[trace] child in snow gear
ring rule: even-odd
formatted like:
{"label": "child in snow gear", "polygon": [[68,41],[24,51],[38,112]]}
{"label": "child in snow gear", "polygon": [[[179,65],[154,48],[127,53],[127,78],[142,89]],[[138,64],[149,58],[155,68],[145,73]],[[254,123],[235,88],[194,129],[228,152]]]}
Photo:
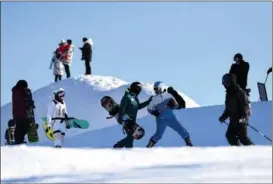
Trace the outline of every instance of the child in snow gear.
{"label": "child in snow gear", "polygon": [[[184,99],[171,87],[166,90],[166,88],[163,82],[159,81],[154,83],[154,91],[156,95],[153,98],[147,109],[149,113],[155,116],[156,117],[156,121],[157,129],[155,134],[151,137],[147,147],[153,147],[162,137],[164,133],[167,126],[168,126],[178,133],[184,140],[187,146],[192,146],[192,145],[189,134],[187,131],[181,124],[177,119],[173,112],[174,109],[178,109],[185,108],[186,105]],[[177,101],[173,98],[172,94],[175,94]],[[177,102],[178,100],[179,104]],[[171,92],[169,93],[166,92]]]}
{"label": "child in snow gear", "polygon": [[47,129],[50,129],[52,126],[53,132],[54,138],[55,138],[54,142],[54,146],[60,148],[63,146],[63,143],[66,130],[66,124],[65,119],[68,119],[66,105],[64,101],[65,92],[63,88],[61,88],[54,92],[54,97],[53,101],[49,104],[47,114]]}
{"label": "child in snow gear", "polygon": [[243,60],[243,57],[241,53],[237,53],[236,55],[235,53],[233,60],[236,62],[232,64],[229,72],[231,75],[231,73],[235,74],[237,81],[237,82],[241,89],[243,89],[249,96],[250,89],[247,89],[247,84],[249,68],[250,68],[249,63]]}
{"label": "child in snow gear", "polygon": [[226,88],[225,107],[226,107],[222,115],[220,116],[219,121],[224,122],[228,117],[230,120],[226,134],[226,137],[230,145],[235,145],[240,146],[239,141],[244,145],[253,145],[252,141],[248,138],[247,133],[247,127],[251,109],[250,108],[250,104],[248,100],[248,97],[245,91],[241,89],[239,85],[237,85],[236,80],[236,76],[233,74],[225,74],[222,78],[222,83],[225,88]]}
{"label": "child in snow gear", "polygon": [[62,80],[62,77],[64,73],[64,66],[62,62],[61,62],[59,58],[60,58],[59,54],[56,52],[54,52],[54,54],[50,63],[50,67],[49,67],[51,70],[53,65],[53,74],[55,77],[55,82],[59,81],[57,80]]}
{"label": "child in snow gear", "polygon": [[14,122],[11,118],[8,122],[8,127],[5,133],[6,145],[11,145],[15,144],[15,128],[16,124],[15,126],[15,120]]}
{"label": "child in snow gear", "polygon": [[93,43],[92,39],[87,39],[85,36],[82,40],[84,43],[83,47],[79,47],[80,51],[81,49],[82,55],[81,60],[84,60],[85,62],[85,66],[86,70],[85,75],[91,75],[91,68],[90,64],[92,61],[92,47]]}
{"label": "child in snow gear", "polygon": [[138,110],[144,108],[150,103],[151,99],[150,97],[146,102],[140,103],[139,102],[138,96],[142,90],[142,84],[139,82],[133,82],[127,90],[126,90],[124,95],[121,101],[120,106],[118,117],[118,123],[122,124],[127,135],[125,138],[117,142],[114,146],[114,148],[123,148],[121,147],[132,148],[133,144],[134,138],[132,134],[134,133],[133,131],[135,126],[137,114]]}
{"label": "child in snow gear", "polygon": [[24,80],[19,80],[16,85],[12,88],[12,108],[13,120],[14,120],[16,124],[15,133],[15,142],[16,144],[20,144],[25,143],[25,135],[28,134],[28,138],[30,142],[37,142],[38,140],[38,133],[36,127],[35,119],[34,114],[34,109],[35,107],[34,102],[32,98],[32,94],[30,90],[26,81]]}

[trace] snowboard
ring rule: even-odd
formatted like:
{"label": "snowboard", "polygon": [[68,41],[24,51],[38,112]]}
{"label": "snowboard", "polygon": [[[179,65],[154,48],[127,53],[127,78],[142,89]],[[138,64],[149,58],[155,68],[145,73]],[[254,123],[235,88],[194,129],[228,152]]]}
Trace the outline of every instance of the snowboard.
{"label": "snowboard", "polygon": [[37,127],[35,120],[34,111],[34,101],[33,101],[31,92],[29,91],[26,95],[28,99],[27,100],[30,104],[27,103],[27,115],[29,118],[29,127],[28,132],[27,136],[28,134],[28,139],[30,143],[37,142],[39,141],[39,139]]}
{"label": "snowboard", "polygon": [[[118,120],[119,104],[117,104],[113,98],[109,96],[104,96],[100,101],[102,107],[108,112],[110,116],[105,118],[109,119],[114,117],[117,121]],[[133,128],[133,134],[134,139],[139,140],[145,135],[145,130],[139,125],[135,122],[135,123],[132,128]]]}
{"label": "snowboard", "polygon": [[[66,125],[67,129],[71,128],[88,129],[89,127],[89,122],[85,120],[81,120],[74,118],[67,118],[64,123],[66,123]],[[48,139],[52,140],[53,142],[55,139],[53,134],[53,130],[51,126],[48,131],[46,131],[47,119],[46,117],[42,117],[43,123],[43,129]]]}

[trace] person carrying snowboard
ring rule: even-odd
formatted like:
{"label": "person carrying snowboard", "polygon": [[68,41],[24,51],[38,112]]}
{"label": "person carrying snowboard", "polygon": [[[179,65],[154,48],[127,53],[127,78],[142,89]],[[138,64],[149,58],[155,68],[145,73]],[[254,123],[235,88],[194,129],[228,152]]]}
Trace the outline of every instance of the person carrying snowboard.
{"label": "person carrying snowboard", "polygon": [[64,100],[65,92],[63,88],[61,88],[59,89],[52,94],[54,94],[54,98],[51,102],[48,107],[47,116],[47,122],[46,131],[48,131],[52,126],[53,132],[54,138],[55,138],[54,142],[54,146],[57,148],[61,148],[63,145],[64,138],[66,130],[66,124],[65,119],[69,118],[68,117],[67,114],[67,110],[66,105]]}
{"label": "person carrying snowboard", "polygon": [[[154,83],[154,91],[156,95],[153,98],[147,109],[149,113],[155,116],[156,118],[156,133],[151,137],[149,142],[146,146],[150,148],[152,147],[161,139],[164,133],[167,126],[171,128],[179,134],[185,142],[187,146],[192,146],[191,140],[188,132],[181,124],[177,119],[173,112],[174,109],[178,109],[185,108],[185,102],[183,98],[171,87],[169,87],[166,91],[166,88],[163,82],[159,81],[158,81]],[[174,94],[177,99],[180,103],[178,104],[171,94]]]}
{"label": "person carrying snowboard", "polygon": [[133,82],[130,86],[125,92],[124,96],[121,100],[119,111],[118,119],[118,123],[122,124],[127,135],[125,138],[117,142],[113,147],[116,148],[121,148],[125,147],[128,148],[132,148],[134,139],[132,129],[133,125],[136,123],[136,119],[138,110],[145,108],[150,102],[151,101],[151,97],[146,101],[142,103],[139,102],[138,96],[142,90],[142,84],[139,82]]}
{"label": "person carrying snowboard", "polygon": [[23,80],[19,80],[16,84],[12,89],[12,112],[13,118],[12,118],[15,122],[16,126],[15,131],[15,144],[21,144],[26,143],[25,139],[25,135],[27,135],[29,131],[31,121],[34,119],[34,114],[30,113],[30,110],[34,110],[35,107],[33,99],[31,90],[28,88],[28,84],[27,81]]}
{"label": "person carrying snowboard", "polygon": [[225,121],[228,117],[230,121],[226,132],[226,137],[229,144],[239,146],[239,141],[244,145],[253,145],[253,142],[248,138],[247,131],[248,120],[250,115],[251,115],[251,111],[250,106],[246,92],[242,89],[240,87],[236,82],[236,75],[232,74],[225,74],[222,78],[222,83],[226,90],[225,105],[225,109],[223,113],[219,118],[220,123],[226,122]]}

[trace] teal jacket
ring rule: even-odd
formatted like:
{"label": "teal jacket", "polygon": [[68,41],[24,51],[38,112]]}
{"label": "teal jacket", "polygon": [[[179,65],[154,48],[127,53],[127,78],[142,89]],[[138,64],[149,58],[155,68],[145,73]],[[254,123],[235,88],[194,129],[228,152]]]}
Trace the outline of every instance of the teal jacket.
{"label": "teal jacket", "polygon": [[129,87],[125,92],[125,93],[122,99],[121,100],[119,114],[118,118],[118,122],[120,123],[122,122],[122,118],[124,115],[128,115],[131,120],[136,121],[137,114],[138,110],[139,110],[148,106],[151,100],[151,99],[148,100],[142,103],[139,103],[139,101],[137,97],[134,93],[130,92],[130,91]]}

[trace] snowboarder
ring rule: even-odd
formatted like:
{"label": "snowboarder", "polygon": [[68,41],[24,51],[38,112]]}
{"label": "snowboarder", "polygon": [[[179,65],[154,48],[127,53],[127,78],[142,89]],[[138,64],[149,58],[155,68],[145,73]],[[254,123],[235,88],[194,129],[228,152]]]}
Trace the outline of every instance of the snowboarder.
{"label": "snowboarder", "polygon": [[58,53],[56,51],[55,53],[54,51],[53,56],[51,60],[49,69],[50,68],[51,70],[53,65],[53,74],[55,77],[55,82],[59,81],[57,80],[62,80],[62,77],[64,73],[64,67],[63,63],[59,60],[60,57]]}
{"label": "snowboarder", "polygon": [[34,115],[29,113],[31,108],[33,110],[35,107],[34,102],[32,98],[32,94],[29,88],[28,87],[28,83],[24,80],[19,80],[16,85],[12,88],[12,108],[13,120],[14,120],[16,124],[15,133],[15,144],[19,144],[26,143],[25,139],[25,135],[28,133],[29,129],[29,125],[34,118]]}
{"label": "snowboarder", "polygon": [[82,40],[84,43],[83,47],[79,47],[79,48],[82,52],[82,55],[81,60],[84,60],[85,62],[85,66],[86,70],[85,75],[91,75],[91,68],[90,64],[92,61],[92,49],[93,43],[92,39],[87,39],[85,36]]}
{"label": "snowboarder", "polygon": [[124,129],[127,135],[125,138],[117,142],[113,147],[116,148],[120,148],[124,147],[128,148],[132,148],[134,139],[132,135],[132,128],[136,120],[138,110],[144,108],[150,103],[151,99],[150,97],[146,102],[140,103],[139,102],[138,96],[142,90],[142,84],[139,82],[133,82],[130,86],[125,92],[120,104],[120,108],[118,118],[118,123],[122,124],[125,128]]}
{"label": "snowboarder", "polygon": [[226,136],[227,140],[230,145],[236,145],[240,146],[239,141],[244,145],[253,145],[252,141],[248,138],[247,131],[248,120],[251,113],[250,104],[248,100],[248,97],[245,91],[241,89],[239,85],[237,84],[236,83],[236,75],[232,74],[225,74],[222,78],[222,83],[226,90],[225,105],[225,109],[223,113],[219,118],[220,123],[225,122],[225,121],[228,117],[230,121],[227,129]]}
{"label": "snowboarder", "polygon": [[64,100],[65,92],[63,88],[61,88],[56,91],[54,91],[54,98],[51,102],[48,107],[47,116],[47,126],[46,130],[47,132],[51,126],[53,130],[54,139],[55,137],[54,146],[57,148],[61,148],[63,145],[64,138],[66,131],[66,124],[65,119],[68,119],[66,105]]}
{"label": "snowboarder", "polygon": [[237,53],[236,55],[235,53],[233,60],[236,62],[232,64],[229,72],[230,74],[232,73],[236,75],[238,85],[239,85],[241,89],[243,89],[249,96],[250,89],[245,88],[247,87],[248,76],[249,68],[250,68],[249,63],[243,60],[243,57],[241,53]]}
{"label": "snowboarder", "polygon": [[171,86],[167,91],[166,87],[163,82],[159,81],[158,81],[154,83],[154,91],[156,95],[153,98],[147,109],[149,113],[155,116],[156,118],[156,127],[157,125],[156,133],[151,137],[147,147],[153,147],[162,137],[164,133],[167,126],[171,128],[179,134],[185,142],[187,146],[192,146],[190,136],[188,132],[181,124],[177,119],[173,112],[174,109],[181,108],[185,108],[185,102],[181,96],[180,97],[180,106],[175,100],[170,93],[174,93],[174,89]]}

